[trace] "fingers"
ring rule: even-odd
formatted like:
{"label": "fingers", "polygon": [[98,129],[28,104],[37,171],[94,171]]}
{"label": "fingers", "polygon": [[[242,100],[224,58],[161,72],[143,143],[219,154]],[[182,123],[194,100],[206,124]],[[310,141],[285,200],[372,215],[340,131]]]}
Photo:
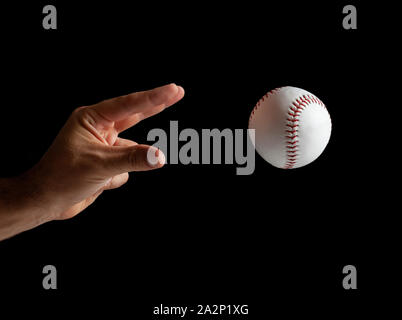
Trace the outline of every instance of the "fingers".
{"label": "fingers", "polygon": [[113,177],[109,183],[105,186],[104,190],[109,190],[121,187],[123,185],[128,181],[129,175],[126,171],[125,173],[120,174]]}
{"label": "fingers", "polygon": [[109,190],[121,187],[123,185],[128,181],[129,175],[126,171],[126,173],[120,174],[113,177],[105,186],[89,197],[78,203],[74,205],[57,217],[57,220],[62,220],[69,219],[75,216],[81,212],[94,202],[104,190]]}
{"label": "fingers", "polygon": [[139,143],[134,142],[134,141],[122,138],[120,138],[118,137],[115,142],[113,146],[124,146],[128,147],[137,145]]}
{"label": "fingers", "polygon": [[119,97],[103,101],[90,107],[103,117],[110,121],[119,122],[131,117],[131,122],[125,123],[121,128],[125,127],[131,123],[135,123],[141,120],[149,114],[154,114],[175,103],[182,98],[184,94],[184,90],[180,87],[174,84],[170,84],[150,90],[134,93]]}
{"label": "fingers", "polygon": [[97,192],[91,196],[78,203],[77,203],[71,207],[67,210],[61,213],[56,219],[57,220],[63,220],[72,218],[81,212],[94,202],[97,198],[102,192],[103,191],[102,189]]}
{"label": "fingers", "polygon": [[153,107],[149,108],[142,112],[139,112],[127,118],[117,122],[116,121],[115,128],[117,132],[121,132],[133,126],[139,122],[145,119],[157,114],[161,112],[166,108],[182,99],[184,96],[184,90],[182,87],[178,86],[178,91],[175,97],[167,104],[163,104]]}
{"label": "fingers", "polygon": [[109,153],[104,157],[103,161],[105,161],[105,167],[107,174],[113,176],[127,172],[138,171],[144,171],[156,169],[162,167],[165,162],[165,156],[159,149],[148,145],[137,144],[132,146],[112,147]]}

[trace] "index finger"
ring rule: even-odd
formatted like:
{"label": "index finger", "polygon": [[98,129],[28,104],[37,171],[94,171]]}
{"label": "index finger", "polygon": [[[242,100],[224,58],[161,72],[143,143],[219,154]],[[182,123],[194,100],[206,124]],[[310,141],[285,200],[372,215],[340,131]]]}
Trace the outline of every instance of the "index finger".
{"label": "index finger", "polygon": [[98,112],[102,117],[110,121],[121,121],[137,113],[141,113],[149,111],[154,108],[163,106],[166,107],[176,102],[175,98],[180,89],[176,84],[173,83],[166,85],[150,90],[138,92],[106,100],[92,106],[90,107]]}

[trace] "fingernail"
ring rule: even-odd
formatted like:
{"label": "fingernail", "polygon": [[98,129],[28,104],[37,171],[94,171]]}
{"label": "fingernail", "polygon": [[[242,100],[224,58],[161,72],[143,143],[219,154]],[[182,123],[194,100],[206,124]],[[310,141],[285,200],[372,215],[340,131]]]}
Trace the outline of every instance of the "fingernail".
{"label": "fingernail", "polygon": [[157,148],[151,147],[153,148],[149,148],[147,154],[147,160],[148,164],[152,167],[157,167],[164,164],[165,162],[165,157],[163,153]]}
{"label": "fingernail", "polygon": [[156,156],[158,159],[158,161],[160,165],[164,165],[166,160],[164,153],[160,151],[159,147],[158,149],[155,154],[156,154]]}

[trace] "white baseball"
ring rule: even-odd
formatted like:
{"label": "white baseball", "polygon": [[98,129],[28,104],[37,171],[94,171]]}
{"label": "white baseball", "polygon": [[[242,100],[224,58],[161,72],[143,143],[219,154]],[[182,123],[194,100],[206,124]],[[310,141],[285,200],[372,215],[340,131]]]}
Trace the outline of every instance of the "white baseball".
{"label": "white baseball", "polygon": [[332,126],[330,116],[324,104],[314,95],[302,89],[288,86],[275,89],[269,92],[260,99],[251,113],[249,121],[249,129],[255,129],[255,139],[253,142],[258,153],[269,163],[276,167],[286,169],[298,168],[306,165],[317,159],[324,150],[330,138]]}

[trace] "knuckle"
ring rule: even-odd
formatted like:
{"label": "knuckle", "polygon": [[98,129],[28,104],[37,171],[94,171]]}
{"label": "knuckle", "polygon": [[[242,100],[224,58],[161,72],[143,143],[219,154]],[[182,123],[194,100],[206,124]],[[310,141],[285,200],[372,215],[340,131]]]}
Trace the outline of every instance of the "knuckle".
{"label": "knuckle", "polygon": [[96,124],[95,123],[95,119],[91,116],[89,107],[84,106],[76,108],[73,112],[71,116],[73,120],[77,121],[82,124],[88,123],[92,125]]}
{"label": "knuckle", "polygon": [[128,157],[129,157],[128,161],[131,167],[132,168],[136,168],[140,166],[141,162],[141,156],[139,151],[137,150],[139,149],[135,149],[130,152],[129,151]]}
{"label": "knuckle", "polygon": [[84,106],[80,106],[82,107],[79,107],[74,110],[73,109],[72,115],[76,117],[81,117],[85,112],[86,107]]}
{"label": "knuckle", "polygon": [[157,92],[153,91],[149,91],[146,93],[146,97],[148,104],[152,105],[156,105],[160,104],[160,102],[158,98],[160,98]]}
{"label": "knuckle", "polygon": [[123,107],[123,108],[127,108],[134,103],[135,103],[135,94],[129,94],[117,98],[117,103]]}
{"label": "knuckle", "polygon": [[129,159],[128,158],[128,162],[132,168],[135,168],[138,164],[138,152],[135,150],[131,151],[128,155]]}

